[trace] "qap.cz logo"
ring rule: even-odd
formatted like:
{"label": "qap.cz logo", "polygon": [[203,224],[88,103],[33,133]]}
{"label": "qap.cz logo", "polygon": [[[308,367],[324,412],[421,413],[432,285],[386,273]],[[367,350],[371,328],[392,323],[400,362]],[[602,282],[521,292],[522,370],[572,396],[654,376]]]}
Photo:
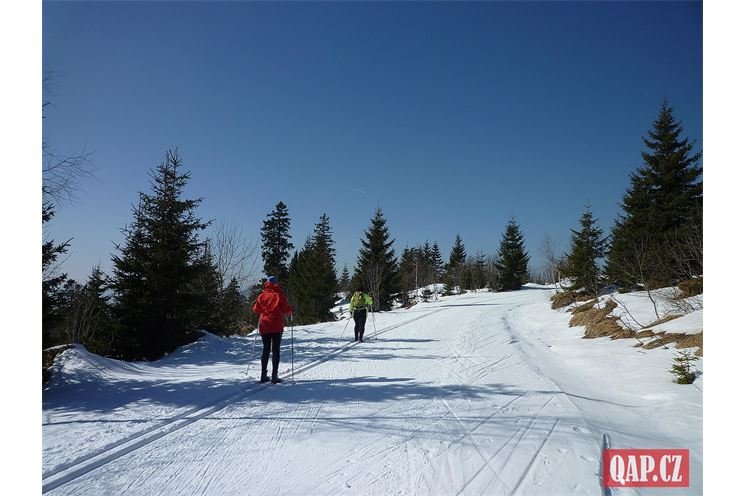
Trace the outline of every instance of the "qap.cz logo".
{"label": "qap.cz logo", "polygon": [[605,449],[603,453],[603,482],[605,487],[689,487],[689,449]]}

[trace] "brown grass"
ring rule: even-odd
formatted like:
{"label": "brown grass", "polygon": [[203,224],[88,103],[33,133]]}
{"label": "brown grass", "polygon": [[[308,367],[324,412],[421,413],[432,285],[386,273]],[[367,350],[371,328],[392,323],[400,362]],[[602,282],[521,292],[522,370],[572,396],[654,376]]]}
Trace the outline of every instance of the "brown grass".
{"label": "brown grass", "polygon": [[603,308],[598,308],[593,305],[583,305],[583,307],[589,307],[583,311],[575,311],[574,314],[570,320],[569,326],[572,327],[580,325],[586,325],[599,322],[605,318],[617,305],[616,301],[609,300]]}
{"label": "brown grass", "polygon": [[703,356],[703,332],[695,334],[669,333],[662,332],[655,335],[658,337],[658,338],[642,346],[646,349],[652,349],[674,343],[676,348],[692,348],[696,347],[700,348],[695,353],[696,356]]}
{"label": "brown grass", "polygon": [[619,325],[617,317],[604,317],[601,320],[587,324],[583,338],[588,339],[603,337],[609,337],[612,339],[628,338],[633,336],[633,332]]}
{"label": "brown grass", "polygon": [[559,292],[551,297],[552,304],[551,308],[554,309],[564,307],[570,304],[574,301],[571,293],[567,292]]}
{"label": "brown grass", "polygon": [[688,348],[699,347],[702,351],[703,347],[703,332],[696,334],[686,334],[684,337],[677,341],[676,348]]}
{"label": "brown grass", "polygon": [[670,333],[662,332],[657,335],[657,339],[651,341],[643,346],[643,348],[648,349],[652,349],[660,347],[674,342],[685,337],[685,334],[679,333]]}
{"label": "brown grass", "polygon": [[686,298],[698,295],[703,293],[703,278],[696,278],[682,281],[677,285],[680,290],[679,298]]}
{"label": "brown grass", "polygon": [[648,329],[646,330],[640,331],[635,334],[635,337],[639,338],[643,338],[655,336],[657,334],[652,330]]}
{"label": "brown grass", "polygon": [[584,312],[591,309],[598,303],[598,299],[594,299],[577,307],[571,310],[573,314]]}
{"label": "brown grass", "polygon": [[558,293],[557,293],[551,297],[552,305],[552,309],[555,309],[567,306],[573,303],[586,301],[595,299],[594,295],[586,294],[582,294],[576,293],[569,291],[563,291]]}
{"label": "brown grass", "polygon": [[648,325],[646,328],[651,328],[653,327],[678,318],[683,316],[680,314],[672,314],[661,318]]}

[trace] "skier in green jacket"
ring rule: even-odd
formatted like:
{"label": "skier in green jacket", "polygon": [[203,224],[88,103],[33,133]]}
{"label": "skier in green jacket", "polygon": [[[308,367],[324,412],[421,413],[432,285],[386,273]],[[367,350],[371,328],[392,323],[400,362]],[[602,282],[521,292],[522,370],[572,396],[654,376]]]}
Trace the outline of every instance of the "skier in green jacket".
{"label": "skier in green jacket", "polygon": [[368,309],[373,303],[372,297],[363,292],[361,287],[352,295],[350,302],[350,312],[352,313],[355,323],[355,327],[354,331],[355,335],[355,341],[363,342],[363,338],[366,318]]}

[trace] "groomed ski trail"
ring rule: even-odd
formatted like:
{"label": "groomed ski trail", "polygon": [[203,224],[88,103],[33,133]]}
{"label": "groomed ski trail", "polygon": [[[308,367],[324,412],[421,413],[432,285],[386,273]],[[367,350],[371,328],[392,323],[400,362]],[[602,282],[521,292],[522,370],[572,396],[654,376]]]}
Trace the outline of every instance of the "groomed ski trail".
{"label": "groomed ski trail", "polygon": [[[572,399],[531,362],[510,319],[511,310],[535,299],[535,291],[495,294],[472,294],[420,306],[432,309],[414,319],[393,315],[378,314],[379,339],[343,345],[336,353],[296,367],[297,384],[254,388],[214,407],[187,424],[100,463],[94,463],[58,484],[45,486],[47,494],[175,494],[183,495],[308,494],[464,494],[597,494],[601,491],[598,471],[602,434],[591,430]],[[328,332],[328,338],[338,338],[338,326]],[[372,325],[368,320],[366,335],[372,337]]]}

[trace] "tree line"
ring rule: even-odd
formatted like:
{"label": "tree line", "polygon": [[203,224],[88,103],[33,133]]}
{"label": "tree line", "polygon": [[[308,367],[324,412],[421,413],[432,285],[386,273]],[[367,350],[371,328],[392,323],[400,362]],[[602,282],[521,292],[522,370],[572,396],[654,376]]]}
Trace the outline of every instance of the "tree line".
{"label": "tree line", "polygon": [[[595,292],[610,283],[632,288],[655,288],[701,276],[703,270],[701,153],[693,153],[690,140],[681,137],[682,127],[673,117],[671,107],[665,102],[644,142],[643,165],[630,176],[631,184],[623,198],[622,211],[607,237],[597,226],[589,205],[579,219],[579,229],[571,231],[571,250],[559,256],[547,242],[543,253],[548,265],[543,275],[532,274],[528,268],[530,259],[519,224],[514,217],[508,221],[497,249],[492,255],[477,251],[469,256],[459,233],[446,256],[436,242],[406,248],[397,257],[382,209],[376,209],[363,236],[354,268],[338,271],[330,217],[323,213],[299,249],[292,243],[290,214],[287,205],[280,201],[266,217],[260,232],[263,273],[277,276],[295,310],[293,323],[304,324],[333,320],[331,309],[344,294],[362,288],[373,297],[376,312],[411,303],[413,290],[441,282],[443,296],[481,288],[497,291],[519,290],[528,280],[557,281],[568,277],[573,291]],[[124,240],[112,255],[113,273],[109,276],[95,266],[85,284],[71,280],[59,270],[60,258],[71,244],[47,239],[42,246],[43,346],[80,341],[95,353],[128,360],[155,359],[196,338],[201,330],[226,335],[248,330],[257,322],[249,307],[261,288],[261,281],[241,291],[248,277],[235,269],[251,257],[249,251],[236,245],[234,236],[204,237],[204,230],[212,224],[196,215],[203,198],[185,199],[182,195],[190,177],[176,151],[168,151],[163,162],[150,173],[150,192],[139,192],[130,223],[122,229]],[[44,226],[54,217],[55,196],[45,195],[41,222]]]}

